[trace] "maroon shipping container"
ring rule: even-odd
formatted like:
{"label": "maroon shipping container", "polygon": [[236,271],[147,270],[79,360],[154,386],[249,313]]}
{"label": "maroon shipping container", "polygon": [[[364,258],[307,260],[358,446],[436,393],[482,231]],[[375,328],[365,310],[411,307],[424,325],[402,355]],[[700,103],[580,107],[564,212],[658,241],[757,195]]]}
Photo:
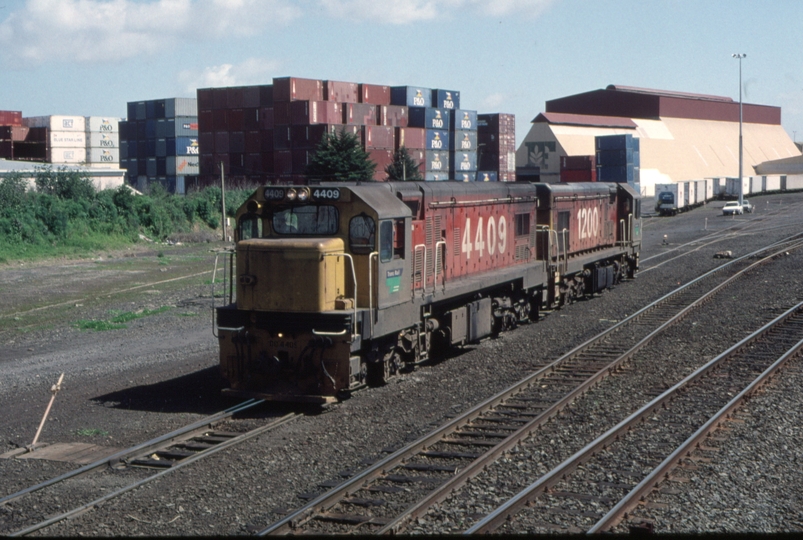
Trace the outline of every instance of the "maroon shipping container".
{"label": "maroon shipping container", "polygon": [[13,126],[22,126],[22,111],[0,111],[0,125]]}
{"label": "maroon shipping container", "polygon": [[198,128],[199,132],[210,132],[214,131],[214,114],[212,110],[199,110],[198,115]]}
{"label": "maroon shipping container", "polygon": [[355,103],[359,102],[360,92],[359,84],[355,83],[332,81],[324,81],[323,87],[324,93],[324,100],[332,102],[347,103]]}
{"label": "maroon shipping container", "polygon": [[199,165],[200,175],[204,176],[209,175],[215,175],[218,170],[214,157],[213,153],[202,153],[199,157]]}
{"label": "maroon shipping container", "polygon": [[228,122],[228,117],[226,109],[214,109],[212,112],[212,121],[213,131],[229,131]]}
{"label": "maroon shipping container", "polygon": [[393,150],[395,147],[395,128],[388,126],[362,126],[363,133],[362,138],[363,144],[366,150],[373,150],[378,149]]}
{"label": "maroon shipping container", "polygon": [[335,125],[329,124],[317,124],[304,126],[299,125],[295,126],[291,126],[290,136],[293,149],[315,149],[321,142],[325,133],[334,133]]}
{"label": "maroon shipping container", "polygon": [[246,131],[260,130],[260,112],[259,108],[253,107],[248,108],[243,108],[243,129]]}
{"label": "maroon shipping container", "polygon": [[229,132],[229,153],[245,153],[245,136],[244,132],[240,131],[234,132]]}
{"label": "maroon shipping container", "polygon": [[395,149],[398,149],[403,146],[409,150],[414,149],[426,149],[427,145],[426,134],[426,130],[423,128],[397,127],[395,130]]}
{"label": "maroon shipping container", "polygon": [[561,170],[596,170],[596,159],[595,155],[584,155],[582,156],[562,156],[560,162]]}
{"label": "maroon shipping container", "polygon": [[383,126],[408,127],[409,114],[408,107],[404,106],[390,105],[385,105],[381,106],[378,106],[378,124]]}
{"label": "maroon shipping container", "polygon": [[220,175],[220,165],[223,164],[225,174],[230,172],[230,154],[217,152],[213,156],[213,167],[214,165],[213,174]]}
{"label": "maroon shipping container", "polygon": [[262,155],[259,153],[246,153],[244,157],[244,162],[243,167],[247,175],[248,174],[260,173],[264,172],[262,160]]}
{"label": "maroon shipping container", "polygon": [[287,125],[277,125],[274,129],[274,151],[283,150],[290,150],[292,147],[292,141],[291,126]]}
{"label": "maroon shipping container", "polygon": [[261,155],[262,169],[267,173],[274,173],[274,152],[264,152],[264,151],[259,154]]}
{"label": "maroon shipping container", "polygon": [[273,78],[273,103],[303,100],[310,101],[323,101],[323,85],[321,80],[308,79],[288,77],[282,78]]}
{"label": "maroon shipping container", "polygon": [[418,170],[423,176],[426,164],[426,150],[422,149],[408,149],[408,154],[412,159],[418,166]]}
{"label": "maroon shipping container", "polygon": [[242,88],[242,108],[258,108],[260,105],[260,86],[246,86]]}
{"label": "maroon shipping container", "polygon": [[229,87],[226,89],[227,95],[227,108],[232,109],[242,109],[244,105],[243,104],[243,87]]}
{"label": "maroon shipping container", "polygon": [[372,150],[368,150],[369,158],[376,163],[376,167],[373,180],[380,181],[387,179],[387,174],[385,171],[386,167],[393,162],[393,156],[394,152],[392,150],[374,149]]}
{"label": "maroon shipping container", "polygon": [[253,130],[245,132],[245,153],[258,153],[262,151],[262,132]]}
{"label": "maroon shipping container", "polygon": [[198,110],[200,115],[201,111],[211,111],[214,107],[213,88],[205,88],[203,89],[197,89],[196,94]]}
{"label": "maroon shipping container", "polygon": [[14,158],[14,145],[13,141],[9,140],[0,140],[0,158],[11,160],[15,159]]}
{"label": "maroon shipping container", "polygon": [[270,130],[274,129],[274,111],[273,106],[269,108],[259,108],[259,128],[262,130]]}
{"label": "maroon shipping container", "polygon": [[230,109],[227,113],[227,130],[232,132],[236,131],[240,131],[244,130],[244,113],[243,109]]}
{"label": "maroon shipping container", "polygon": [[292,150],[292,173],[303,174],[306,172],[306,168],[310,161],[315,150],[304,149],[299,150]]}
{"label": "maroon shipping container", "polygon": [[[260,85],[259,88],[260,99],[259,104],[260,107],[273,107],[274,100],[273,93],[274,90],[273,85]],[[263,158],[263,164],[265,161]]]}
{"label": "maroon shipping container", "polygon": [[329,126],[332,128],[330,132],[334,134],[335,133],[345,133],[350,134],[356,136],[362,145],[362,131],[361,126],[357,125],[340,125]]}
{"label": "maroon shipping container", "polygon": [[562,169],[560,172],[560,182],[596,182],[596,169]]}
{"label": "maroon shipping container", "polygon": [[375,105],[364,103],[349,103],[344,106],[344,114],[343,123],[351,125],[377,125],[377,108]]}
{"label": "maroon shipping container", "polygon": [[[260,151],[263,153],[270,153],[272,154],[275,148],[274,145],[274,129],[264,130],[260,132],[261,136],[260,147]],[[263,162],[265,161],[263,158]]]}
{"label": "maroon shipping container", "polygon": [[228,97],[226,88],[213,88],[212,93],[213,109],[227,109],[227,101]]}
{"label": "maroon shipping container", "polygon": [[212,154],[215,150],[215,134],[211,132],[199,132],[199,149],[200,153],[207,153]]}
{"label": "maroon shipping container", "polygon": [[216,153],[221,154],[228,154],[230,150],[229,147],[229,132],[225,131],[215,132],[215,143],[214,147]]}
{"label": "maroon shipping container", "polygon": [[24,126],[8,125],[0,125],[0,140],[13,141],[24,141],[27,139],[30,128]]}
{"label": "maroon shipping container", "polygon": [[339,103],[323,101],[297,101],[291,103],[291,124],[298,125],[325,124],[333,124],[342,123],[344,105]]}
{"label": "maroon shipping container", "polygon": [[360,89],[359,102],[377,105],[389,105],[391,102],[391,92],[389,86],[385,86],[369,84],[360,84]]}
{"label": "maroon shipping container", "polygon": [[274,127],[278,125],[290,125],[292,117],[291,110],[291,102],[274,102],[273,113]]}

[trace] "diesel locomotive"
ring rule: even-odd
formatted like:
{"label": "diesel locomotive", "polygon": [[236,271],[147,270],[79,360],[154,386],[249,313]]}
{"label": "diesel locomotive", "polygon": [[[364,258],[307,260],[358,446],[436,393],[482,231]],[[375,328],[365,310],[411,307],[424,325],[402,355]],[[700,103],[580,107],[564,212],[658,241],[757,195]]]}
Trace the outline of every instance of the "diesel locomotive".
{"label": "diesel locomotive", "polygon": [[369,183],[261,187],[237,210],[227,303],[215,310],[222,373],[231,385],[227,392],[279,401],[331,402],[364,385],[380,385],[399,371],[436,356],[452,346],[476,342],[528,320],[537,320],[539,312],[612,287],[622,279],[634,277],[638,268],[641,240],[640,197],[628,184],[602,183],[541,184],[535,183],[379,182]]}

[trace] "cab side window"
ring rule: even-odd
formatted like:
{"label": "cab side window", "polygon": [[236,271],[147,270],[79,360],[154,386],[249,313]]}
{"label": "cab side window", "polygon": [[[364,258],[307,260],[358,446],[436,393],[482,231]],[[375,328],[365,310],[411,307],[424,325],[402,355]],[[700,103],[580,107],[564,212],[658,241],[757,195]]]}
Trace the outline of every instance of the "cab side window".
{"label": "cab side window", "polygon": [[244,240],[262,237],[262,221],[260,217],[253,213],[247,213],[240,218],[238,226],[238,236],[237,240]]}
{"label": "cab side window", "polygon": [[369,216],[363,213],[352,218],[349,223],[349,248],[352,253],[359,254],[369,254],[374,251],[376,243],[376,225],[374,220]]}
{"label": "cab side window", "polygon": [[381,262],[387,262],[393,259],[394,244],[393,242],[394,236],[394,228],[393,221],[385,220],[380,223],[380,246],[379,253]]}

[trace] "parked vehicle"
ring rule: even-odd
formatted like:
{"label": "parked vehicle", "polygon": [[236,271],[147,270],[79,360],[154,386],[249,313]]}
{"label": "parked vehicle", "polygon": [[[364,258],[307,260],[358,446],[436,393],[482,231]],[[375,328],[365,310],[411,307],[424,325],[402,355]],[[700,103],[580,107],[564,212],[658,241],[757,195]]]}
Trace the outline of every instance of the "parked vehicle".
{"label": "parked vehicle", "polygon": [[738,214],[739,215],[743,214],[743,209],[742,205],[740,205],[738,201],[728,201],[723,208],[723,215],[734,215]]}
{"label": "parked vehicle", "polygon": [[748,213],[752,213],[754,209],[754,207],[747,199],[743,199],[743,203],[742,205],[743,211]]}

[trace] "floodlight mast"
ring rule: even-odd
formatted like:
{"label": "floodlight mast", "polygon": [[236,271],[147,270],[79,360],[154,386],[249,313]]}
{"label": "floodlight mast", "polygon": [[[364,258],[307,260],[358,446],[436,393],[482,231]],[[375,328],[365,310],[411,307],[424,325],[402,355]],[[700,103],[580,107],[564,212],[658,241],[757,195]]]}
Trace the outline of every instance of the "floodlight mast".
{"label": "floodlight mast", "polygon": [[744,53],[735,53],[731,56],[739,60],[739,169],[738,174],[739,196],[739,202],[740,206],[743,205],[743,137],[742,126],[743,122],[742,103],[742,59],[748,56]]}

